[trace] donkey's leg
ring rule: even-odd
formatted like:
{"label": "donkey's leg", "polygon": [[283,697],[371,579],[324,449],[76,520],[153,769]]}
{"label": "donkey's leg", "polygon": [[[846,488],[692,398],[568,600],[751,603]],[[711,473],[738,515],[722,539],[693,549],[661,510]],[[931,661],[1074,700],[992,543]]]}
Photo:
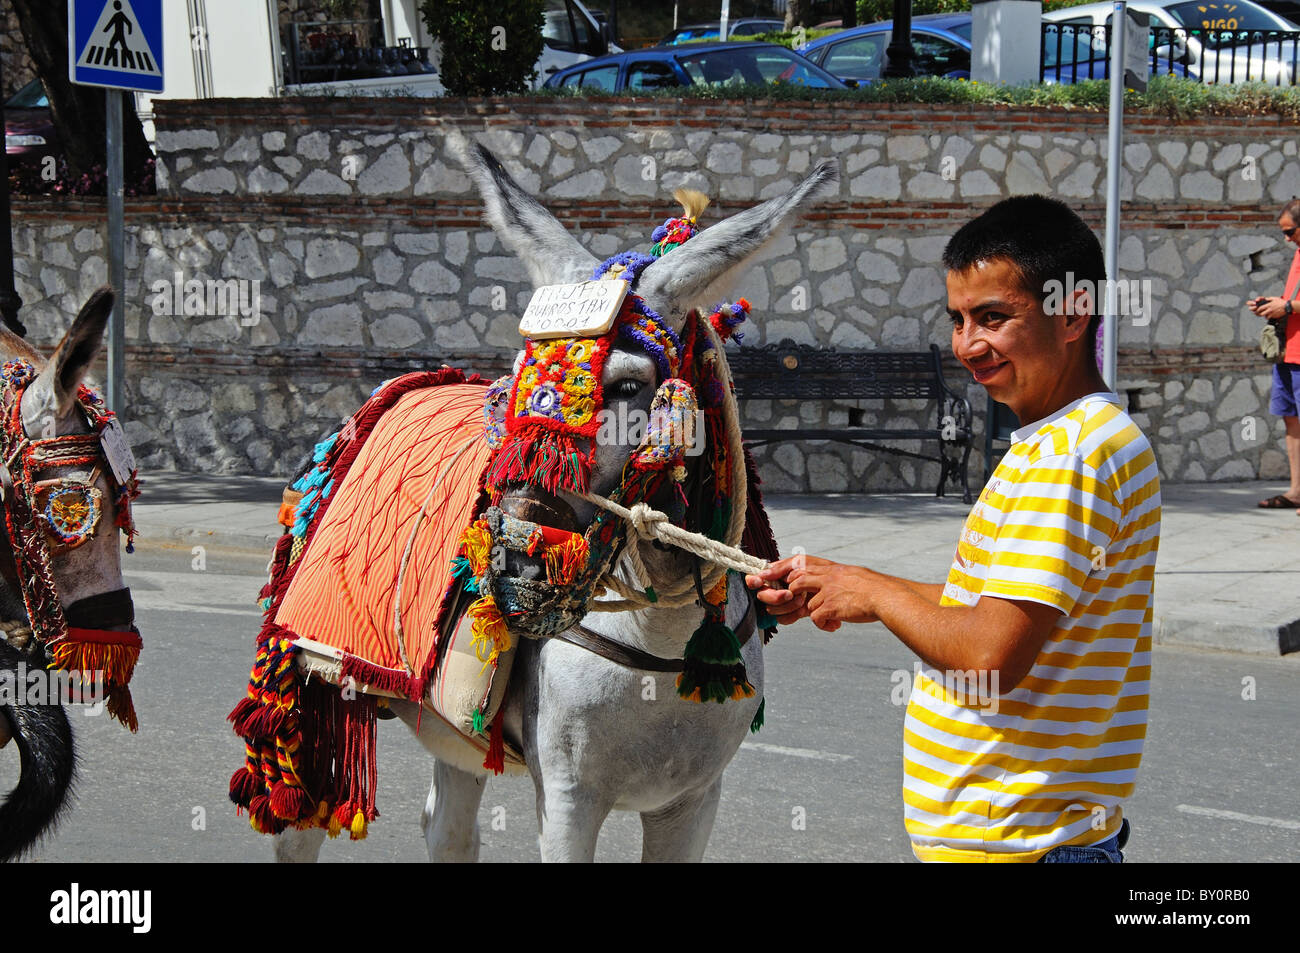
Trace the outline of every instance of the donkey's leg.
{"label": "donkey's leg", "polygon": [[704,791],[690,792],[659,811],[641,813],[643,832],[643,845],[642,862],[650,863],[667,862],[698,862],[702,860],[714,823],[721,793],[721,777]]}
{"label": "donkey's leg", "polygon": [[543,862],[593,862],[599,830],[612,807],[592,791],[548,784],[543,792],[543,781],[538,781],[537,808],[539,828],[539,846]]}
{"label": "donkey's leg", "polygon": [[274,837],[275,858],[278,863],[313,863],[317,862],[320,849],[327,832],[321,828],[311,828],[306,830],[288,829]]}
{"label": "donkey's leg", "polygon": [[479,856],[480,844],[480,830],[477,817],[479,806],[485,790],[486,778],[462,771],[437,759],[429,795],[421,815],[421,826],[424,831],[430,862],[476,862]]}

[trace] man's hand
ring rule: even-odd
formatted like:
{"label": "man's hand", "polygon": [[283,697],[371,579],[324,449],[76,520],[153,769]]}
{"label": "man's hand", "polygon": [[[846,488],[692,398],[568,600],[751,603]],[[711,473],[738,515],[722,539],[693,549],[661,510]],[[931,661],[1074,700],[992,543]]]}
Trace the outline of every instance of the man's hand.
{"label": "man's hand", "polygon": [[801,554],[777,561],[761,573],[746,575],[746,585],[758,590],[757,597],[779,623],[787,624],[809,616],[817,626],[827,631],[835,631],[844,621],[871,622],[878,620],[868,605],[867,578],[872,575],[868,569],[840,564],[820,557]]}
{"label": "man's hand", "polygon": [[1255,300],[1249,303],[1250,309],[1256,314],[1266,319],[1275,320],[1286,316],[1286,299],[1281,297],[1268,297]]}

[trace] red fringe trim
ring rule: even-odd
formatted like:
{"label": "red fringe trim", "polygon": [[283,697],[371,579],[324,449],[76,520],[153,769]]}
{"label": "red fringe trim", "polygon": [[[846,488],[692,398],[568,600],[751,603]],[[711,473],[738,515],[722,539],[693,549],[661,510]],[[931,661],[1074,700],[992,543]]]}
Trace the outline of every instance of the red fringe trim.
{"label": "red fringe trim", "polygon": [[347,653],[342,660],[342,676],[382,691],[400,693],[409,700],[416,701],[420,699],[420,688],[423,684],[423,679],[413,676],[407,672],[380,666]]}
{"label": "red fringe trim", "polygon": [[504,772],[504,743],[503,732],[504,704],[498,711],[490,728],[490,740],[488,752],[483,764],[484,768],[492,771],[498,775]]}

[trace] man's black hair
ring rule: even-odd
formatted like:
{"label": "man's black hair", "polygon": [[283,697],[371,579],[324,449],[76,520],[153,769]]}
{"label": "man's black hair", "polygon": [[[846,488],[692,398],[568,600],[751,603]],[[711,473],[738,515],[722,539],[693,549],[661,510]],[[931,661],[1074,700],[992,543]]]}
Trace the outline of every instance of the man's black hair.
{"label": "man's black hair", "polygon": [[[1072,273],[1074,286],[1085,280],[1092,282],[1094,315],[1088,326],[1094,343],[1104,301],[1105,264],[1101,246],[1093,232],[1072,209],[1060,201],[1039,195],[1013,197],[1003,200],[960,228],[945,247],[942,260],[948,270],[962,272],[983,261],[1005,258],[1019,272],[1024,290],[1044,301],[1049,295],[1049,282],[1059,282],[1058,287],[1068,290]],[[1094,346],[1086,351],[1095,357]]]}

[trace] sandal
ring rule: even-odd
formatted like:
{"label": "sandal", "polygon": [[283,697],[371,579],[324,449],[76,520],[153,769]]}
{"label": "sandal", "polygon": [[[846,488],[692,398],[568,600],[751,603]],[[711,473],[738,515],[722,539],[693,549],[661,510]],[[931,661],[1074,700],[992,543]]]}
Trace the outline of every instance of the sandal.
{"label": "sandal", "polygon": [[1261,501],[1257,504],[1258,508],[1273,509],[1300,509],[1300,503],[1297,503],[1284,496],[1279,494],[1265,500]]}

